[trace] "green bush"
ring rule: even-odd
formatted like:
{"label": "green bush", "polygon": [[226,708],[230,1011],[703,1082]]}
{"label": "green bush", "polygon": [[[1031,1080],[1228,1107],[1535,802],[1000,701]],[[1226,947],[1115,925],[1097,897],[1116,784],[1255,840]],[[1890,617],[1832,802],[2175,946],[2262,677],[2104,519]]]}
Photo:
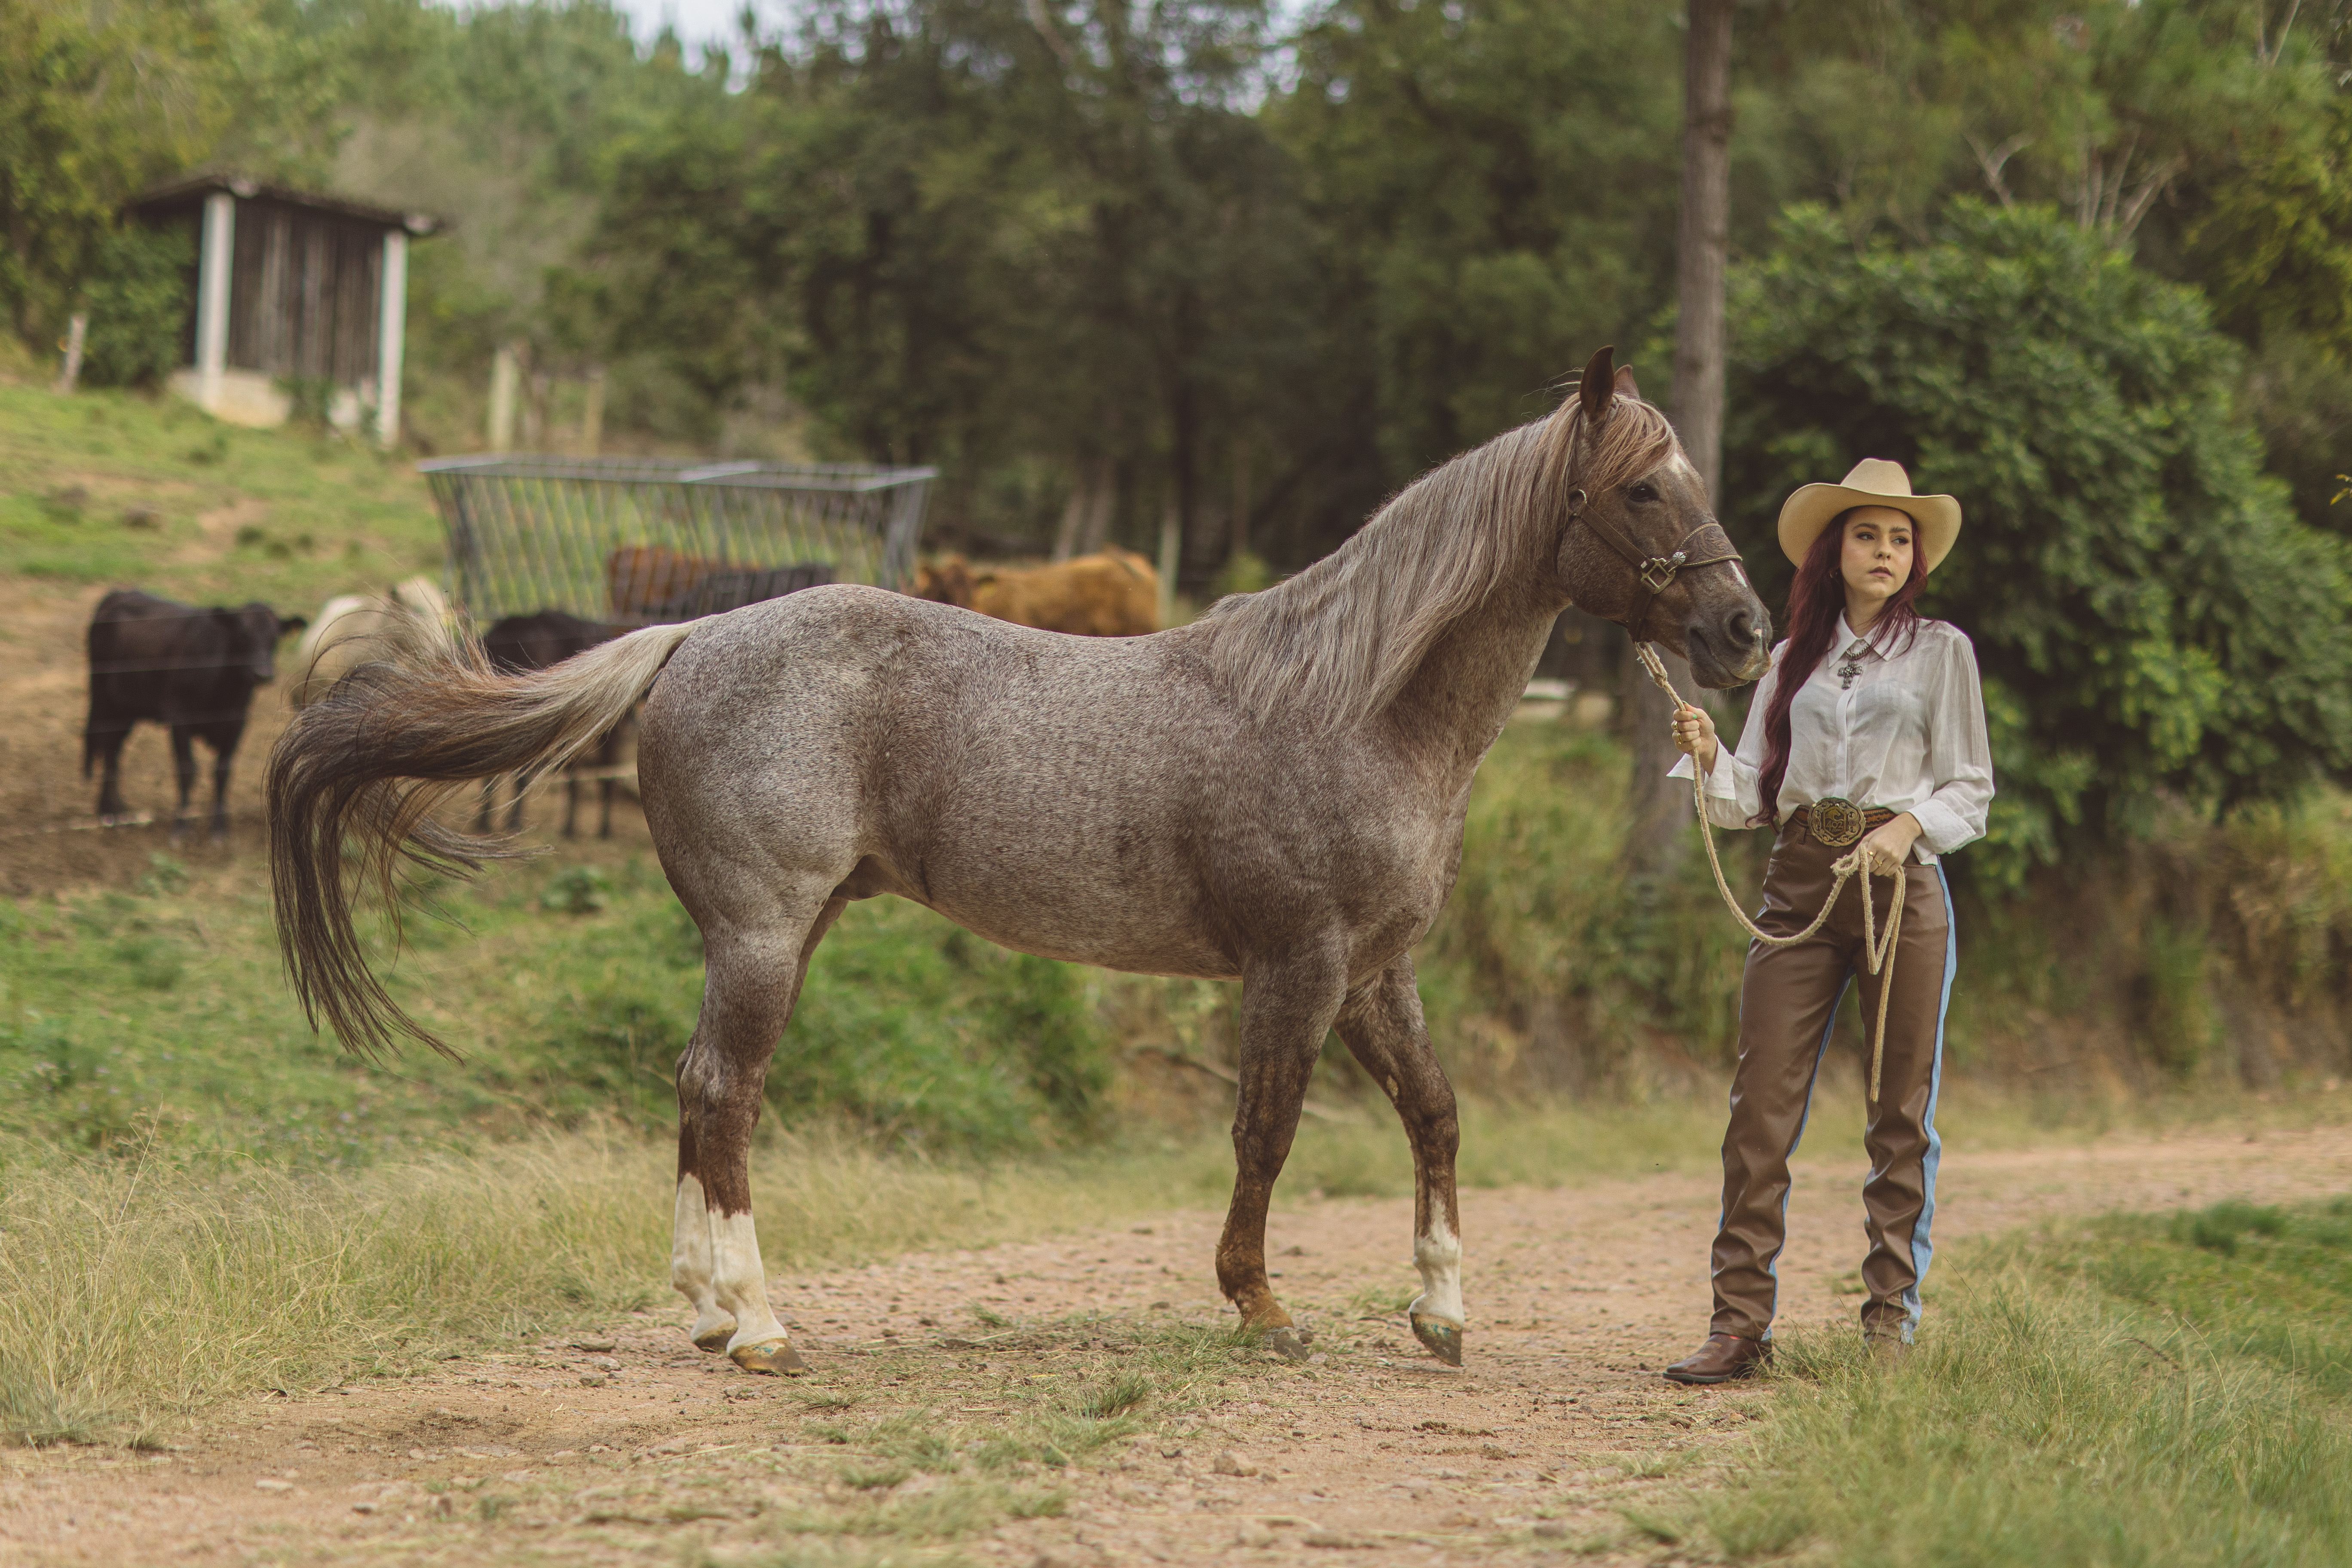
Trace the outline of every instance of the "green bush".
{"label": "green bush", "polygon": [[1835,479],[1865,455],[1906,462],[1916,488],[1958,495],[1968,526],[1922,604],[1970,634],[1981,662],[2000,784],[1988,846],[1969,850],[1964,867],[2010,879],[2075,849],[2147,836],[2168,793],[2205,809],[2299,791],[2319,772],[2352,767],[2352,597],[2344,543],[2300,524],[2232,403],[2242,359],[2194,290],[2162,280],[2052,211],[1957,204],[1932,241],[1907,249],[1884,238],[1861,247],[1827,211],[1798,208],[1781,223],[1779,249],[1735,277],[1724,510],[1770,601],[1790,573],[1769,542],[1780,502],[1799,483]]}
{"label": "green bush", "polygon": [[96,246],[96,261],[81,292],[89,320],[81,379],[91,386],[142,386],[153,384],[184,362],[184,337],[190,307],[194,244],[186,231],[124,227],[104,236]]}

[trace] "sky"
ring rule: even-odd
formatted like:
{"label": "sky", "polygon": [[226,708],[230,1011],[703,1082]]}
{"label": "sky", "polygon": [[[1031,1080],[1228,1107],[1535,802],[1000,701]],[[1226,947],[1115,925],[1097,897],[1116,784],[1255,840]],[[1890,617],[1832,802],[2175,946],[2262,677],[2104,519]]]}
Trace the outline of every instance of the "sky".
{"label": "sky", "polygon": [[[737,33],[737,22],[745,0],[614,0],[615,8],[632,18],[634,34],[643,42],[656,37],[666,20],[672,25],[683,41],[691,46],[716,40],[731,40]],[[754,5],[765,22],[772,23],[780,14],[780,7],[772,1]]]}

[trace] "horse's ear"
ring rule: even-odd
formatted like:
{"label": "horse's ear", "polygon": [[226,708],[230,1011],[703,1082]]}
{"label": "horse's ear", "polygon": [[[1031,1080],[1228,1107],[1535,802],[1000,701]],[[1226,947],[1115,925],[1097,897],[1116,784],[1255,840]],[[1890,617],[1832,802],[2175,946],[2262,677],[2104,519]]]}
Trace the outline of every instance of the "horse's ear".
{"label": "horse's ear", "polygon": [[1591,359],[1582,372],[1579,385],[1579,395],[1588,425],[1597,425],[1606,415],[1614,389],[1612,369],[1613,359],[1613,345],[1603,345]]}
{"label": "horse's ear", "polygon": [[1642,396],[1635,381],[1633,367],[1629,364],[1616,368],[1612,384],[1612,392],[1638,400]]}

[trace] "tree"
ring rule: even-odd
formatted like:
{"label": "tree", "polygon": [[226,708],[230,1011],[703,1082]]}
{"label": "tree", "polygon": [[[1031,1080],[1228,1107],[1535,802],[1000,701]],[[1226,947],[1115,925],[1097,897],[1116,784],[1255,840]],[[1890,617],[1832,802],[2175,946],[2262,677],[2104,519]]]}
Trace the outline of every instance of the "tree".
{"label": "tree", "polygon": [[[1725,288],[1729,240],[1729,149],[1732,128],[1730,87],[1734,0],[1690,0],[1686,11],[1681,184],[1676,244],[1676,331],[1671,402],[1677,435],[1711,497],[1719,483],[1724,384]],[[1624,668],[1622,704],[1631,758],[1629,859],[1638,873],[1663,878],[1677,866],[1689,843],[1682,791],[1668,775],[1675,752],[1664,738],[1673,706],[1637,662],[1628,659]],[[1678,690],[1694,691],[1686,663],[1661,648],[1661,657]]]}
{"label": "tree", "polygon": [[305,51],[247,0],[162,0],[139,5],[67,0],[54,4],[0,4],[0,306],[17,332],[45,344],[76,307],[95,269],[121,259],[121,247],[108,247],[121,204],[144,186],[206,161],[232,161],[267,176],[295,165],[321,141],[326,97],[308,77]]}
{"label": "tree", "polygon": [[1359,524],[1381,498],[1430,467],[1545,410],[1561,379],[1602,342],[1630,343],[1667,300],[1673,274],[1676,31],[1673,10],[1639,0],[1473,0],[1444,5],[1339,0],[1314,12],[1297,38],[1298,82],[1265,113],[1292,159],[1317,235],[1325,361],[1299,400],[1317,416],[1289,458],[1310,468],[1292,488],[1295,555],[1316,554]]}
{"label": "tree", "polygon": [[[1858,250],[1832,214],[1801,208],[1782,224],[1775,255],[1735,272],[1726,496],[1750,537],[1767,537],[1777,505],[1797,484],[1835,477],[1864,455],[1906,462],[1918,488],[1957,494],[1968,517],[1958,550],[1932,583],[1922,606],[1971,635],[1982,667],[2000,784],[1988,848],[1968,861],[2000,877],[2145,832],[2167,795],[2210,811],[2299,789],[2317,773],[2352,766],[2352,560],[2343,543],[2298,522],[2232,404],[2242,357],[2196,292],[2154,277],[2052,208],[1951,206],[1927,243],[1906,249],[1884,237]],[[1789,570],[1759,551],[1751,562],[1769,597]]]}

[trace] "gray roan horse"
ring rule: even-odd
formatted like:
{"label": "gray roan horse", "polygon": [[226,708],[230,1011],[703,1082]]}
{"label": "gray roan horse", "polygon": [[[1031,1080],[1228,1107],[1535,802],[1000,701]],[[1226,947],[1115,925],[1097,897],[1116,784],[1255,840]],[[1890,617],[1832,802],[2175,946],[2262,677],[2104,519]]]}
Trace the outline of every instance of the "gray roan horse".
{"label": "gray roan horse", "polygon": [[672,1282],[695,1305],[694,1342],[761,1373],[804,1369],[772,1309],[754,1230],[747,1158],[766,1073],[818,942],[849,900],[897,893],[1012,949],[1137,973],[1241,981],[1236,1182],[1215,1260],[1223,1291],[1278,1352],[1304,1353],[1264,1266],[1265,1219],[1322,1042],[1333,1028],[1397,1108],[1416,1161],[1414,1332],[1437,1357],[1458,1365],[1465,1321],[1454,1173],[1456,1103],[1425,1030],[1410,951],[1434,921],[1455,879],[1472,776],[1519,699],[1556,616],[1571,602],[1686,654],[1701,684],[1721,689],[1765,668],[1769,625],[1667,423],[1601,350],[1563,407],[1450,462],[1408,488],[1337,552],[1275,588],[1223,601],[1192,625],[1119,640],[1048,634],[863,585],[828,585],[688,624],[648,627],[530,675],[493,675],[476,649],[429,639],[361,669],[298,716],[273,752],[268,785],[277,914],[293,984],[309,1010],[362,1049],[425,1035],[370,973],[352,924],[353,880],[388,896],[401,858],[444,872],[519,850],[457,831],[433,811],[467,780],[553,768],[644,700],[639,771],[645,814],[670,883],[706,940],[707,991],[677,1073],[680,1124]]}

